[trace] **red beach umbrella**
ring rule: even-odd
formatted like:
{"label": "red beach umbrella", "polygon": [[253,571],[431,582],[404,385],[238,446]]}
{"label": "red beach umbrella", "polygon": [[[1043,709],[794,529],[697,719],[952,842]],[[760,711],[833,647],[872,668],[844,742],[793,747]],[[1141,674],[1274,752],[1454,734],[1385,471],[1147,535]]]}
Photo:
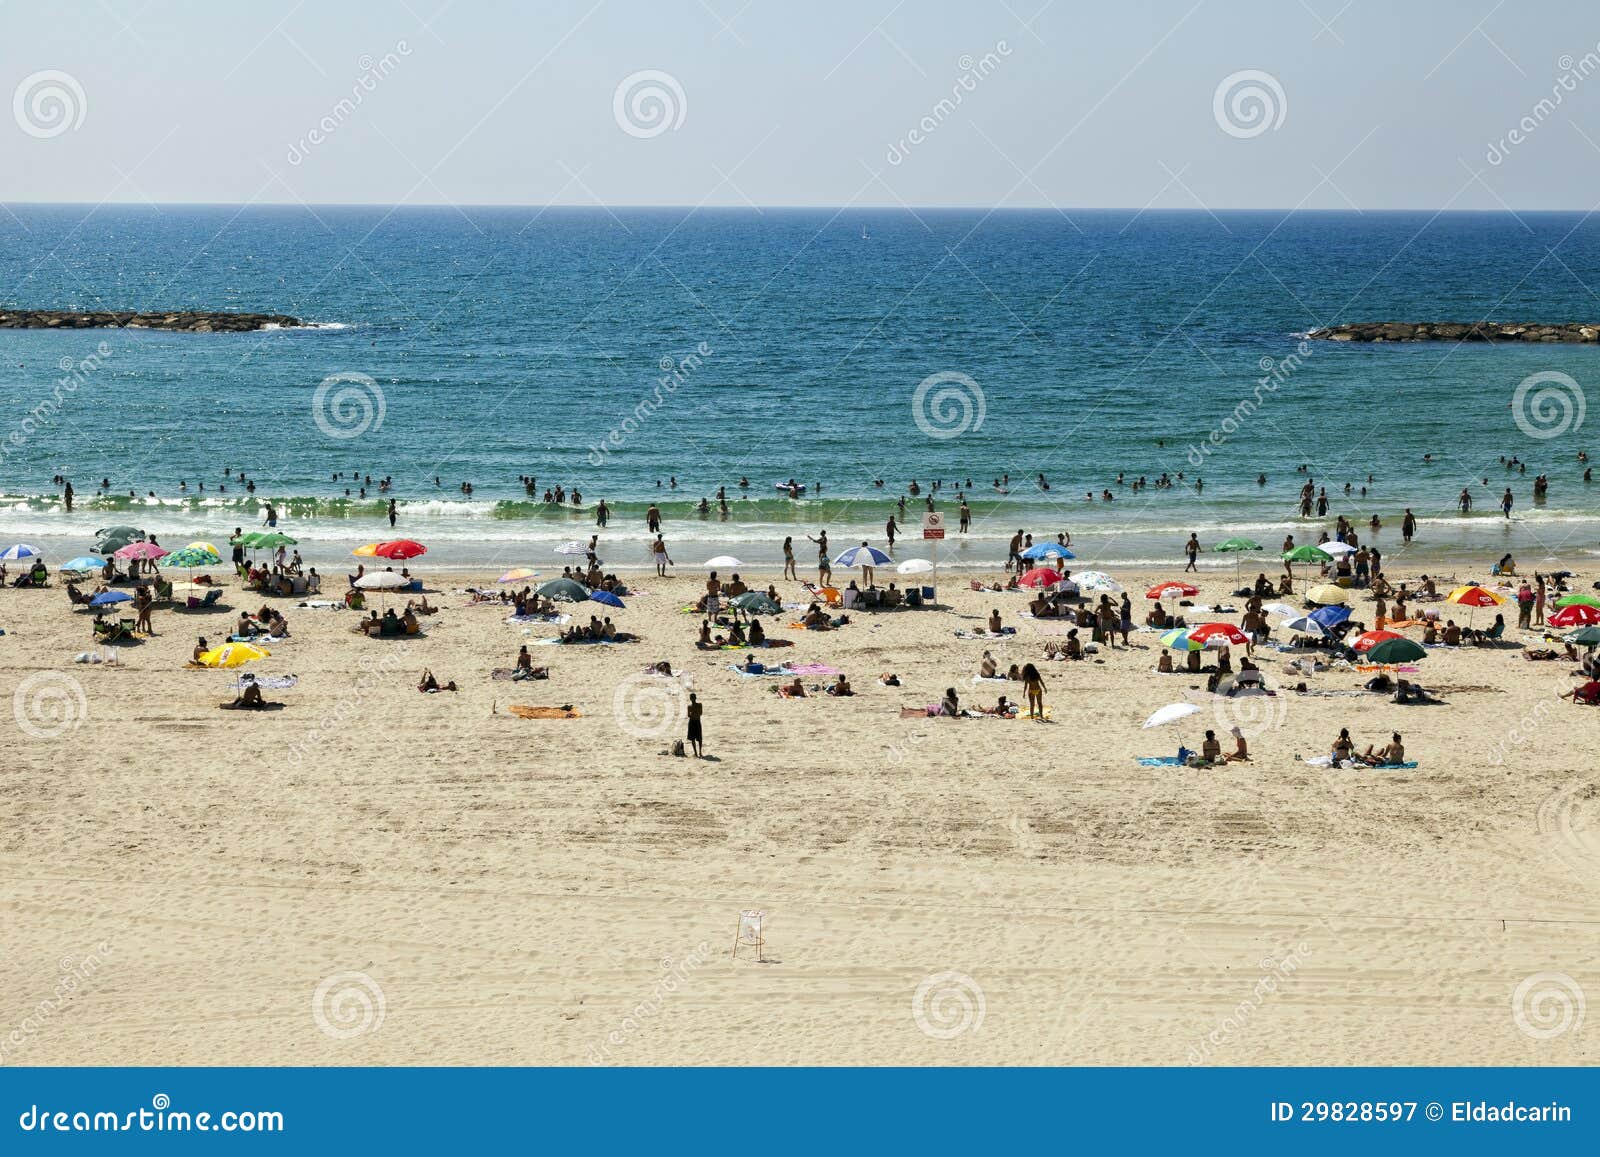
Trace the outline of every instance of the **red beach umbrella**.
{"label": "red beach umbrella", "polygon": [[1051,568],[1045,567],[1031,569],[1018,579],[1020,585],[1030,587],[1037,587],[1054,585],[1062,581],[1062,574]]}
{"label": "red beach umbrella", "polygon": [[395,540],[381,543],[377,545],[373,552],[375,556],[398,561],[405,561],[425,554],[427,549],[424,545],[412,540]]}
{"label": "red beach umbrella", "polygon": [[1249,641],[1248,637],[1236,626],[1226,623],[1215,622],[1202,624],[1188,631],[1189,639],[1209,646],[1224,643],[1232,645],[1246,645]]}
{"label": "red beach umbrella", "polygon": [[1355,639],[1352,645],[1353,649],[1358,652],[1366,652],[1381,643],[1390,640],[1404,638],[1400,633],[1384,630],[1371,630],[1363,633]]}
{"label": "red beach umbrella", "polygon": [[1145,597],[1149,599],[1158,600],[1168,597],[1191,597],[1199,594],[1199,587],[1179,581],[1167,581],[1156,585],[1146,592]]}
{"label": "red beach umbrella", "polygon": [[1578,627],[1600,624],[1600,608],[1582,604],[1574,604],[1561,608],[1548,618],[1548,625],[1561,628]]}

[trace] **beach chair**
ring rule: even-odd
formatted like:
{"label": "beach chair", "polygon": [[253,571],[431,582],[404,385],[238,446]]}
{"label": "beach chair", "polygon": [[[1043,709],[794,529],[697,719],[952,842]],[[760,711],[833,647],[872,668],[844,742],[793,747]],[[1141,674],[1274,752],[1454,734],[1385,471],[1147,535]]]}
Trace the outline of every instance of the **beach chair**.
{"label": "beach chair", "polygon": [[1501,619],[1493,627],[1475,636],[1474,641],[1480,645],[1500,640],[1504,634],[1505,622]]}
{"label": "beach chair", "polygon": [[843,607],[842,596],[840,590],[832,587],[823,587],[820,592],[826,605],[833,607]]}

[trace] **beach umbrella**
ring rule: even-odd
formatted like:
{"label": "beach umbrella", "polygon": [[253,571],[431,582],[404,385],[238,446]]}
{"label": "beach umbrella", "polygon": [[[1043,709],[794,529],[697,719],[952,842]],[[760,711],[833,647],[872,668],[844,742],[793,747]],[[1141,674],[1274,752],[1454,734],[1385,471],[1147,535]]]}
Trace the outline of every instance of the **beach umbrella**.
{"label": "beach umbrella", "polygon": [[1204,644],[1190,638],[1187,631],[1183,629],[1176,629],[1163,634],[1160,638],[1161,645],[1171,649],[1183,651],[1198,651],[1203,649]]}
{"label": "beach umbrella", "polygon": [[1333,556],[1326,550],[1321,547],[1309,544],[1300,546],[1288,552],[1283,553],[1281,557],[1286,562],[1310,562],[1323,563],[1332,561]]}
{"label": "beach umbrella", "polygon": [[1034,545],[1019,553],[1021,558],[1035,561],[1039,560],[1058,559],[1072,560],[1076,558],[1075,554],[1068,548],[1058,543],[1043,543]]}
{"label": "beach umbrella", "polygon": [[539,572],[533,569],[525,568],[515,568],[506,572],[496,580],[501,583],[521,582],[538,576]]}
{"label": "beach umbrella", "polygon": [[1378,664],[1392,664],[1415,661],[1426,657],[1426,652],[1420,644],[1405,638],[1383,640],[1366,651],[1367,662]]}
{"label": "beach umbrella", "polygon": [[1323,605],[1341,605],[1348,601],[1348,595],[1345,589],[1330,583],[1320,585],[1309,590],[1306,595],[1308,601]]}
{"label": "beach umbrella", "polygon": [[170,553],[165,556],[163,566],[192,569],[220,564],[220,555],[211,549],[202,549],[192,545]]}
{"label": "beach umbrella", "polygon": [[1587,626],[1571,632],[1562,637],[1564,642],[1593,647],[1600,644],[1600,625],[1595,626]]}
{"label": "beach umbrella", "polygon": [[217,556],[220,562],[220,552],[212,543],[197,540],[186,545],[185,549],[193,549],[207,551]]}
{"label": "beach umbrella", "polygon": [[1284,630],[1290,631],[1298,634],[1326,637],[1330,632],[1324,624],[1309,615],[1301,615],[1282,624]]}
{"label": "beach umbrella", "polygon": [[405,561],[425,554],[428,550],[425,546],[412,540],[395,540],[378,544],[374,551],[376,557],[399,561]]}
{"label": "beach umbrella", "polygon": [[1188,629],[1189,639],[1205,645],[1247,645],[1250,639],[1238,627],[1231,624],[1219,622],[1210,622]]}
{"label": "beach umbrella", "polygon": [[1332,629],[1350,618],[1351,612],[1348,607],[1340,605],[1324,605],[1311,612],[1309,617],[1326,627]]}
{"label": "beach umbrella", "polygon": [[41,557],[43,552],[38,548],[26,543],[16,543],[0,553],[0,560],[11,561],[30,559]]}
{"label": "beach umbrella", "polygon": [[[1213,548],[1214,552],[1241,554],[1247,552],[1260,551],[1264,549],[1262,545],[1246,537],[1232,537],[1218,544]],[[1236,583],[1242,580],[1241,570],[1242,560],[1236,557]]]}
{"label": "beach umbrella", "polygon": [[1549,625],[1557,628],[1581,627],[1600,624],[1600,609],[1586,604],[1573,604],[1556,611],[1548,620]]}
{"label": "beach umbrella", "polygon": [[1464,586],[1453,589],[1447,597],[1445,601],[1474,608],[1502,605],[1507,601],[1502,597],[1480,586]]}
{"label": "beach umbrella", "polygon": [[131,543],[144,540],[148,537],[143,529],[125,525],[99,529],[95,533],[95,552],[101,555],[110,554]]}
{"label": "beach umbrella", "polygon": [[555,548],[555,553],[562,555],[570,555],[574,556],[587,555],[588,549],[585,544],[573,540],[562,544]]}
{"label": "beach umbrella", "polygon": [[135,541],[127,544],[114,552],[113,557],[126,560],[131,559],[145,561],[152,561],[166,557],[169,552],[155,543],[144,541]]}
{"label": "beach umbrella", "polygon": [[596,590],[590,593],[589,600],[619,609],[625,609],[624,601],[610,591]]}
{"label": "beach umbrella", "polygon": [[1159,600],[1168,597],[1191,597],[1199,593],[1199,587],[1179,581],[1166,581],[1158,584],[1145,592],[1145,598],[1153,600]]}
{"label": "beach umbrella", "polygon": [[1263,612],[1267,614],[1291,618],[1299,616],[1302,612],[1298,609],[1282,602],[1277,602],[1264,605]]}
{"label": "beach umbrella", "polygon": [[739,559],[730,555],[721,555],[708,560],[702,565],[706,569],[727,569],[744,565]]}
{"label": "beach umbrella", "polygon": [[298,540],[286,534],[275,531],[251,532],[243,536],[242,543],[251,549],[275,549],[281,546],[288,546],[297,545]]}
{"label": "beach umbrella", "polygon": [[1142,725],[1141,729],[1146,729],[1166,725],[1200,712],[1201,708],[1193,703],[1175,703],[1162,707],[1150,715]]}
{"label": "beach umbrella", "polygon": [[534,593],[538,596],[556,601],[577,602],[586,601],[590,593],[588,589],[576,581],[566,578],[559,578],[547,582],[536,588]]}
{"label": "beach umbrella", "polygon": [[1574,592],[1562,596],[1555,601],[1555,607],[1562,608],[1578,605],[1600,608],[1600,596],[1590,594],[1582,592]]}
{"label": "beach umbrella", "polygon": [[731,599],[731,605],[750,614],[777,614],[781,611],[781,607],[763,592],[755,591],[748,591]]}
{"label": "beach umbrella", "polygon": [[934,569],[931,560],[915,558],[904,561],[896,567],[897,573],[910,575],[930,572]]}
{"label": "beach umbrella", "polygon": [[1347,543],[1338,541],[1331,541],[1319,544],[1318,548],[1336,559],[1356,552],[1357,548]]}
{"label": "beach umbrella", "polygon": [[409,586],[413,580],[391,570],[369,572],[355,581],[354,586],[364,590],[396,590]]}
{"label": "beach umbrella", "polygon": [[1080,591],[1091,591],[1103,593],[1121,593],[1124,589],[1122,585],[1103,572],[1095,571],[1085,571],[1072,576],[1070,580],[1078,584]]}
{"label": "beach umbrella", "polygon": [[1405,638],[1400,633],[1384,630],[1369,630],[1358,636],[1351,645],[1353,649],[1359,653],[1365,653],[1384,642]]}
{"label": "beach umbrella", "polygon": [[[376,557],[377,551],[381,543],[369,543],[356,548],[351,552],[353,556],[362,557]],[[239,541],[248,546],[251,538],[255,537],[254,532],[246,535]]]}
{"label": "beach umbrella", "polygon": [[864,568],[890,564],[894,561],[884,552],[865,543],[858,546],[849,548],[840,554],[834,561],[834,565],[846,568],[860,567]]}
{"label": "beach umbrella", "polygon": [[1028,587],[1050,586],[1062,581],[1063,575],[1051,568],[1045,567],[1039,567],[1025,573],[1019,577],[1019,584]]}
{"label": "beach umbrella", "polygon": [[85,555],[73,558],[61,566],[60,570],[72,572],[87,572],[102,569],[105,564],[105,559],[92,555]]}
{"label": "beach umbrella", "polygon": [[89,602],[90,607],[103,607],[125,602],[132,601],[133,596],[125,591],[114,590],[98,593]]}
{"label": "beach umbrella", "polygon": [[248,643],[229,643],[202,653],[198,661],[205,666],[215,668],[227,668],[238,667],[244,663],[270,657],[270,651]]}

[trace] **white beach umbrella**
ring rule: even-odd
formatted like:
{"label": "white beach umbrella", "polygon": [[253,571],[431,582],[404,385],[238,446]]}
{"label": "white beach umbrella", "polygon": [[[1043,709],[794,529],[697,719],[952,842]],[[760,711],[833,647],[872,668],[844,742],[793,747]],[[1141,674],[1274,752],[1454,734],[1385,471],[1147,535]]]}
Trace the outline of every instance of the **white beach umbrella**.
{"label": "white beach umbrella", "polygon": [[385,570],[368,573],[356,580],[354,585],[358,588],[366,590],[396,590],[410,585],[413,580],[394,571]]}
{"label": "white beach umbrella", "polygon": [[1142,724],[1142,729],[1165,725],[1187,717],[1200,712],[1200,707],[1191,703],[1175,703],[1162,707],[1155,712]]}
{"label": "white beach umbrella", "polygon": [[1301,615],[1284,623],[1283,629],[1299,634],[1327,637],[1330,633],[1322,623],[1306,615]]}
{"label": "white beach umbrella", "polygon": [[707,560],[702,566],[707,569],[725,569],[744,565],[741,561],[732,555],[721,555]]}
{"label": "white beach umbrella", "polygon": [[1121,593],[1124,589],[1122,585],[1105,573],[1093,570],[1074,573],[1071,580],[1077,583],[1081,591],[1090,591],[1108,593]]}
{"label": "white beach umbrella", "polygon": [[897,573],[909,575],[932,572],[934,563],[926,559],[915,558],[904,561],[896,567]]}
{"label": "white beach umbrella", "polygon": [[1347,543],[1334,541],[1317,544],[1320,549],[1337,559],[1342,556],[1355,553],[1357,548]]}
{"label": "white beach umbrella", "polygon": [[1289,618],[1293,618],[1303,614],[1301,610],[1285,603],[1275,602],[1262,607],[1264,613]]}

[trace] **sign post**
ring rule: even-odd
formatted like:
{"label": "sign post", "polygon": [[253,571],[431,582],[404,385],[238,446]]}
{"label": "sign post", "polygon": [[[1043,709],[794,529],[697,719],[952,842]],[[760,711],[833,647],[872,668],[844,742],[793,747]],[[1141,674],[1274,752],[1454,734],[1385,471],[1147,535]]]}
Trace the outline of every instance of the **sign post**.
{"label": "sign post", "polygon": [[937,575],[937,543],[945,537],[943,514],[937,511],[926,511],[923,516],[923,538],[931,543],[930,549],[933,568],[932,575],[936,601],[938,580]]}

